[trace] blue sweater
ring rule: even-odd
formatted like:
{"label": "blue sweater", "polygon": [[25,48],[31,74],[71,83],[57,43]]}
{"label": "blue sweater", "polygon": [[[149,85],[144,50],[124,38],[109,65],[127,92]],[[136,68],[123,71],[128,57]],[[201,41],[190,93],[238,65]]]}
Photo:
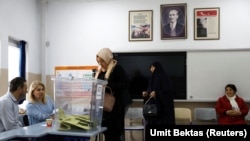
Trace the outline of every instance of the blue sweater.
{"label": "blue sweater", "polygon": [[51,100],[50,96],[46,95],[45,97],[46,99],[46,103],[44,104],[39,102],[35,103],[30,103],[30,101],[27,105],[27,110],[26,112],[28,116],[29,121],[29,125],[35,124],[40,122],[44,122],[48,117],[49,119],[52,114],[53,116],[53,111],[55,107],[54,108],[54,103],[52,99]]}

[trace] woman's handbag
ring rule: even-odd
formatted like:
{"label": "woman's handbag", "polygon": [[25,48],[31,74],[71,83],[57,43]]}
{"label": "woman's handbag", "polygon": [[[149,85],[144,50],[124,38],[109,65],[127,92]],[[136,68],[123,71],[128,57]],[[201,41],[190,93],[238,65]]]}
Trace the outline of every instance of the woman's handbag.
{"label": "woman's handbag", "polygon": [[106,91],[104,98],[104,102],[103,107],[104,111],[111,112],[113,109],[113,107],[115,103],[115,97],[113,95],[112,89],[109,87],[105,87],[109,89],[110,89],[110,93],[107,93]]}
{"label": "woman's handbag", "polygon": [[156,100],[155,98],[149,98],[145,103],[143,107],[143,114],[144,118],[152,117],[156,117],[158,114],[158,112]]}

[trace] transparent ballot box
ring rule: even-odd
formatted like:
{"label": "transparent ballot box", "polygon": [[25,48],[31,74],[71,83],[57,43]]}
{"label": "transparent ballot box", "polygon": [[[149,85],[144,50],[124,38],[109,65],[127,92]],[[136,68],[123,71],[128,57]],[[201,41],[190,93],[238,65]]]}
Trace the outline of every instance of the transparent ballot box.
{"label": "transparent ballot box", "polygon": [[87,78],[79,78],[75,79],[69,78],[56,77],[52,80],[54,80],[54,89],[55,95],[54,95],[56,111],[55,118],[55,124],[58,130],[88,130],[96,128],[101,127],[102,116],[103,108],[103,100],[106,84],[107,86],[107,81],[97,79]]}

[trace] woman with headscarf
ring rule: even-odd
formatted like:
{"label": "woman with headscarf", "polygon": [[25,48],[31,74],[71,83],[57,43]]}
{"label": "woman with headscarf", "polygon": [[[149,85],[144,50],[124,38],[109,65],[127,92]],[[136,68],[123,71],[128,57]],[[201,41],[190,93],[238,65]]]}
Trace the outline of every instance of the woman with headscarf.
{"label": "woman with headscarf", "polygon": [[235,85],[233,84],[227,84],[225,87],[225,95],[221,96],[223,97],[218,98],[215,108],[216,108],[216,111],[219,117],[218,118],[218,124],[222,125],[231,124],[229,125],[237,124],[235,125],[247,124],[245,117],[248,113],[249,112],[249,108],[245,102],[244,99],[236,95],[237,89]]}
{"label": "woman with headscarf", "polygon": [[157,117],[148,117],[150,118],[145,117],[147,122],[147,125],[175,125],[175,121],[174,104],[173,90],[171,82],[169,77],[162,66],[160,62],[154,61],[150,66],[150,70],[152,73],[151,79],[147,91],[143,91],[142,96],[143,94],[144,100],[144,101],[148,100],[150,98],[155,98],[156,101],[158,114]]}
{"label": "woman with headscarf", "polygon": [[[95,78],[98,79],[107,80],[108,82],[107,86],[111,88],[114,96],[115,98],[115,103],[112,111],[110,112],[104,110],[103,113],[102,127],[107,127],[107,129],[104,133],[105,137],[105,141],[119,141],[121,140],[121,136],[124,130],[124,114],[125,106],[123,103],[123,98],[122,94],[124,90],[128,88],[127,76],[124,70],[113,57],[112,51],[108,48],[103,48],[97,53],[96,58],[96,60],[99,65],[99,67],[96,73]],[[109,92],[107,88],[105,92]]]}

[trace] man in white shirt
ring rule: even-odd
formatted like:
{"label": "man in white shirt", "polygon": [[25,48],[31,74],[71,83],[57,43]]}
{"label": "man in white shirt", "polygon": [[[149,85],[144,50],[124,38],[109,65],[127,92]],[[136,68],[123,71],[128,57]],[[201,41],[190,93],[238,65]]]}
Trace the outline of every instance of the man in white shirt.
{"label": "man in white shirt", "polygon": [[21,77],[17,77],[13,79],[12,79],[10,83],[9,90],[6,94],[0,97],[0,132],[8,131],[9,130],[16,129],[23,126],[19,119],[19,112],[18,101],[24,98],[27,92],[27,83],[25,79]]}

